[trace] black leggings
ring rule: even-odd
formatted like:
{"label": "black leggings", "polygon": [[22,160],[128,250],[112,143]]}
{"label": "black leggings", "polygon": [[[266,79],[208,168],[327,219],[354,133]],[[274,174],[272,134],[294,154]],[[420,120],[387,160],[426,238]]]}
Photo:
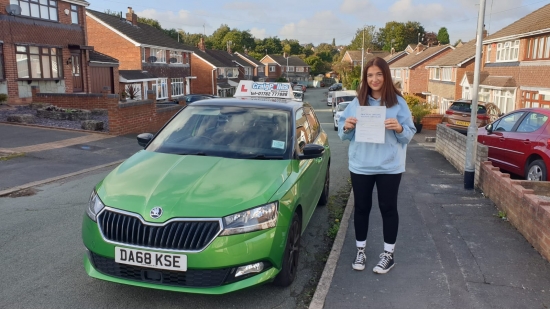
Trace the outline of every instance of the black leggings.
{"label": "black leggings", "polygon": [[363,241],[367,239],[370,212],[372,207],[372,196],[374,185],[376,184],[378,196],[378,201],[383,220],[383,232],[384,242],[388,244],[395,244],[398,231],[399,218],[397,208],[398,190],[402,174],[387,174],[367,175],[355,174],[351,171],[351,178],[355,202],[354,219],[355,232],[357,241]]}

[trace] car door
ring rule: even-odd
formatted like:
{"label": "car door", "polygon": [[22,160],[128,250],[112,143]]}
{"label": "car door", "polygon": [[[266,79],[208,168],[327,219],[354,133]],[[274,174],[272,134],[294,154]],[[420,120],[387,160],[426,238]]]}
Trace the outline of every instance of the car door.
{"label": "car door", "polygon": [[508,148],[505,159],[510,167],[510,171],[518,175],[525,176],[526,163],[529,156],[535,152],[535,148],[539,147],[541,142],[538,137],[542,134],[542,132],[544,125],[548,119],[548,116],[534,112],[529,112],[523,117],[516,129],[511,132],[507,133],[506,140],[506,144]]}
{"label": "car door", "polygon": [[515,151],[509,143],[513,143],[510,135],[516,128],[525,114],[524,110],[523,111],[515,112],[505,116],[493,123],[492,133],[486,136],[484,144],[488,146],[489,150],[488,156],[490,161],[492,161],[494,166],[498,167],[504,170],[516,173],[517,169],[513,168],[513,163],[512,163]]}

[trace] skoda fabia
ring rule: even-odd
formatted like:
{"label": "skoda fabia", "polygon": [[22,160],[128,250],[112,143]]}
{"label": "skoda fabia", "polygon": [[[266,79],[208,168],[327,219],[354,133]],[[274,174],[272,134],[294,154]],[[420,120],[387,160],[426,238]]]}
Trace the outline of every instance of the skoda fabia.
{"label": "skoda fabia", "polygon": [[138,136],[138,142],[145,148],[128,159],[106,176],[93,190],[83,219],[82,236],[87,250],[84,261],[86,271],[92,277],[118,283],[183,292],[220,294],[271,281],[278,285],[287,286],[291,284],[297,272],[301,236],[317,205],[326,203],[328,199],[330,152],[327,135],[322,129],[313,109],[308,104],[291,100],[247,99],[228,98],[199,101],[182,109],[155,135],[146,133]]}

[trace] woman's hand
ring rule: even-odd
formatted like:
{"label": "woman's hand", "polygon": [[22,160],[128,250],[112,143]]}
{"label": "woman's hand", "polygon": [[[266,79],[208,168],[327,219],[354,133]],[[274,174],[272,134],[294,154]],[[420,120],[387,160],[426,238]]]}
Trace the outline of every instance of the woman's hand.
{"label": "woman's hand", "polygon": [[389,118],[387,119],[386,119],[384,123],[386,129],[393,130],[397,133],[401,133],[403,130],[403,128],[396,118]]}
{"label": "woman's hand", "polygon": [[356,124],[357,122],[357,118],[355,117],[348,117],[345,121],[343,128],[343,130],[351,130],[355,129]]}

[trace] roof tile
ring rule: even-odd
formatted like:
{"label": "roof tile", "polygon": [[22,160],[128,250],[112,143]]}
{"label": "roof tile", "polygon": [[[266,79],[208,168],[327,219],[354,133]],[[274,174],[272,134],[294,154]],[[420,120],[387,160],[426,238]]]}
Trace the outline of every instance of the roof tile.
{"label": "roof tile", "polygon": [[510,36],[526,34],[535,31],[539,30],[550,29],[550,4],[549,4],[537,10],[536,10],[513,23],[507,26],[491,35],[487,36],[484,40],[492,40],[506,37]]}

